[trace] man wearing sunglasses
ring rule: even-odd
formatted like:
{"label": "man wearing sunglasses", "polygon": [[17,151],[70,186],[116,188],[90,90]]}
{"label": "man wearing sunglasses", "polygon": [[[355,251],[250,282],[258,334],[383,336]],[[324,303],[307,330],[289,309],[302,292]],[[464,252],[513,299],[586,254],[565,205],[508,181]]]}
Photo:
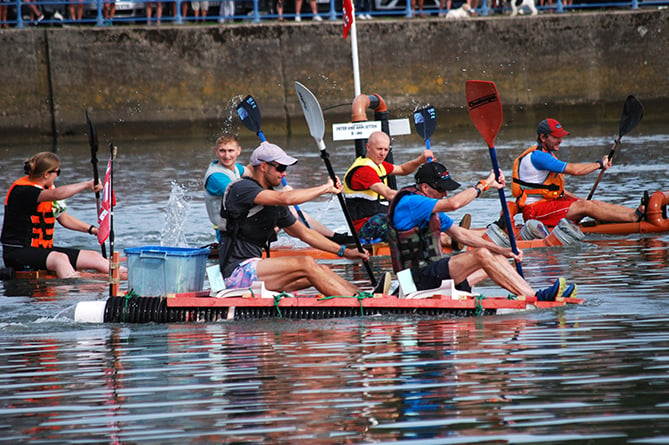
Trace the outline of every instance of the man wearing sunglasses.
{"label": "man wearing sunglasses", "polygon": [[321,186],[304,189],[295,189],[287,191],[277,191],[273,189],[280,185],[288,167],[296,163],[297,159],[287,155],[279,146],[264,142],[251,154],[252,176],[243,177],[229,186],[226,191],[221,212],[219,255],[220,268],[227,288],[248,288],[253,281],[263,281],[268,290],[293,292],[313,286],[323,295],[353,295],[358,291],[356,287],[336,274],[326,266],[319,265],[312,257],[303,256],[262,259],[262,251],[269,248],[269,244],[275,235],[275,227],[282,229],[288,234],[299,239],[313,247],[351,259],[368,260],[368,254],[340,245],[302,224],[289,210],[289,206],[298,205],[329,193],[342,193],[342,187],[339,181],[335,184],[330,180]]}
{"label": "man wearing sunglasses", "polygon": [[[532,288],[517,272],[507,259],[522,260],[522,251],[517,255],[509,248],[501,247],[483,238],[471,230],[458,226],[445,212],[452,208],[447,199],[443,199],[448,191],[457,189],[460,185],[452,179],[443,165],[433,161],[420,167],[415,176],[416,184],[402,189],[395,197],[389,209],[388,220],[392,263],[395,273],[405,269],[411,269],[413,278],[418,290],[438,288],[443,280],[452,279],[459,290],[471,291],[471,286],[489,277],[497,284],[517,296],[536,296],[539,301],[553,301],[557,298],[576,297],[576,284],[567,285],[562,277],[558,278],[551,287],[534,292]],[[449,257],[442,257],[441,240],[442,232],[474,249]],[[489,187],[504,188],[505,182],[503,176],[498,183],[493,176],[486,181],[480,181],[468,190],[457,194],[470,193],[474,199]]]}

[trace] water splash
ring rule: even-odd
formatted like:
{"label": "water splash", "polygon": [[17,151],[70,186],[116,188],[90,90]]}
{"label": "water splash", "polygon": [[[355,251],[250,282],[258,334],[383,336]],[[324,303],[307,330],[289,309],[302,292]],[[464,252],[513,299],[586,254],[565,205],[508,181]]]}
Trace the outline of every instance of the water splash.
{"label": "water splash", "polygon": [[174,181],[170,182],[172,187],[165,212],[165,218],[163,227],[161,231],[161,246],[184,247],[188,247],[185,237],[184,226],[191,211],[190,200],[186,189]]}

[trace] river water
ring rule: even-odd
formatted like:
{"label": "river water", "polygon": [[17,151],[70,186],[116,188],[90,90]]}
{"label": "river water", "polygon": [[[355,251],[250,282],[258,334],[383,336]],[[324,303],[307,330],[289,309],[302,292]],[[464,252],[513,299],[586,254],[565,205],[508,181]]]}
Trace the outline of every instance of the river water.
{"label": "river water", "polygon": [[[669,443],[669,234],[589,237],[578,246],[525,250],[524,272],[533,287],[546,286],[557,274],[578,283],[583,306],[505,316],[460,319],[358,318],[323,321],[237,321],[209,324],[74,324],[72,311],[77,302],[106,299],[107,287],[92,281],[0,281],[0,443],[272,443],[337,444],[380,443],[442,444],[469,443],[529,443],[650,444]],[[214,241],[201,197],[202,174],[211,157],[216,129],[184,137],[164,136],[115,138],[119,151],[115,174],[117,205],[114,220],[117,249],[157,244],[198,247]],[[622,141],[613,168],[605,173],[595,197],[636,207],[644,190],[667,190],[669,132],[665,117],[648,117]],[[490,166],[487,147],[473,126],[450,127],[443,119],[431,141],[438,160],[445,162],[455,179],[467,186],[485,175]],[[593,161],[608,151],[618,129],[617,119],[576,119],[565,110],[558,115],[572,135],[565,140],[559,157],[573,162]],[[297,187],[321,184],[327,177],[313,140],[304,134],[288,136],[266,132],[267,138],[284,146],[301,161],[289,170],[288,182]],[[500,164],[509,177],[512,158],[532,143],[536,121],[517,119],[503,127],[496,142]],[[67,137],[57,148],[63,162],[59,185],[90,178],[90,155],[86,141]],[[0,143],[0,190],[4,193],[21,172],[24,158],[51,146],[34,143],[12,147]],[[482,227],[495,220],[500,210],[498,196],[489,191],[465,210],[473,214],[473,226]],[[301,206],[334,229],[346,228],[336,199],[325,198]],[[341,175],[352,160],[351,143],[332,142],[328,132],[325,139],[336,171]],[[397,163],[420,154],[423,141],[417,135],[396,137],[393,148]],[[68,200],[69,212],[89,223],[95,221],[94,195],[83,194]],[[93,237],[58,230],[57,244],[96,249]],[[336,271],[362,286],[368,285],[363,268],[333,262]],[[569,189],[586,196],[597,175],[569,179]],[[242,128],[243,160],[247,161],[256,137]],[[490,282],[476,289],[490,296],[504,293]],[[374,271],[390,268],[389,259],[373,260]],[[105,134],[101,134],[101,165],[107,161]],[[457,221],[464,210],[452,214]]]}

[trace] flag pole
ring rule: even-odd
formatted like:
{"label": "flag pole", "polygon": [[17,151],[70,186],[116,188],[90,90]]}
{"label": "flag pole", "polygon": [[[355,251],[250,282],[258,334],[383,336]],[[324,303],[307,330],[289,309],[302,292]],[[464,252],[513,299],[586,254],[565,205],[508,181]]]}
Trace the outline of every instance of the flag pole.
{"label": "flag pole", "polygon": [[361,92],[360,76],[358,50],[355,13],[355,9],[352,0],[343,0],[344,20],[344,25],[343,32],[345,39],[350,32],[351,38],[352,64],[354,80],[354,97],[360,96]]}

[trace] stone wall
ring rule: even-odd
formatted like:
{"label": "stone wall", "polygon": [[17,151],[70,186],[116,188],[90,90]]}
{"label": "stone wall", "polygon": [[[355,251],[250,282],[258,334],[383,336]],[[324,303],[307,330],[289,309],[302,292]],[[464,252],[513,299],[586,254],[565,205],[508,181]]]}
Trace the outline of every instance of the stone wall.
{"label": "stone wall", "polygon": [[[232,118],[235,104],[246,94],[252,94],[261,104],[263,117],[288,120],[302,116],[292,83],[297,79],[313,91],[324,107],[351,103],[354,95],[350,40],[343,40],[341,21],[317,23],[277,23],[194,26],[136,26],[51,28],[39,27],[0,30],[0,104],[2,133],[38,132],[43,135],[72,133],[83,126],[87,109],[98,125],[191,122]],[[543,14],[535,17],[514,17],[498,16],[459,21],[439,19],[385,19],[357,23],[357,32],[362,92],[381,94],[391,110],[406,110],[429,103],[441,108],[459,108],[465,105],[464,84],[469,78],[495,81],[505,106],[532,107],[546,103],[570,105],[614,101],[619,103],[630,93],[648,101],[669,98],[669,10],[643,10],[596,13]]]}

